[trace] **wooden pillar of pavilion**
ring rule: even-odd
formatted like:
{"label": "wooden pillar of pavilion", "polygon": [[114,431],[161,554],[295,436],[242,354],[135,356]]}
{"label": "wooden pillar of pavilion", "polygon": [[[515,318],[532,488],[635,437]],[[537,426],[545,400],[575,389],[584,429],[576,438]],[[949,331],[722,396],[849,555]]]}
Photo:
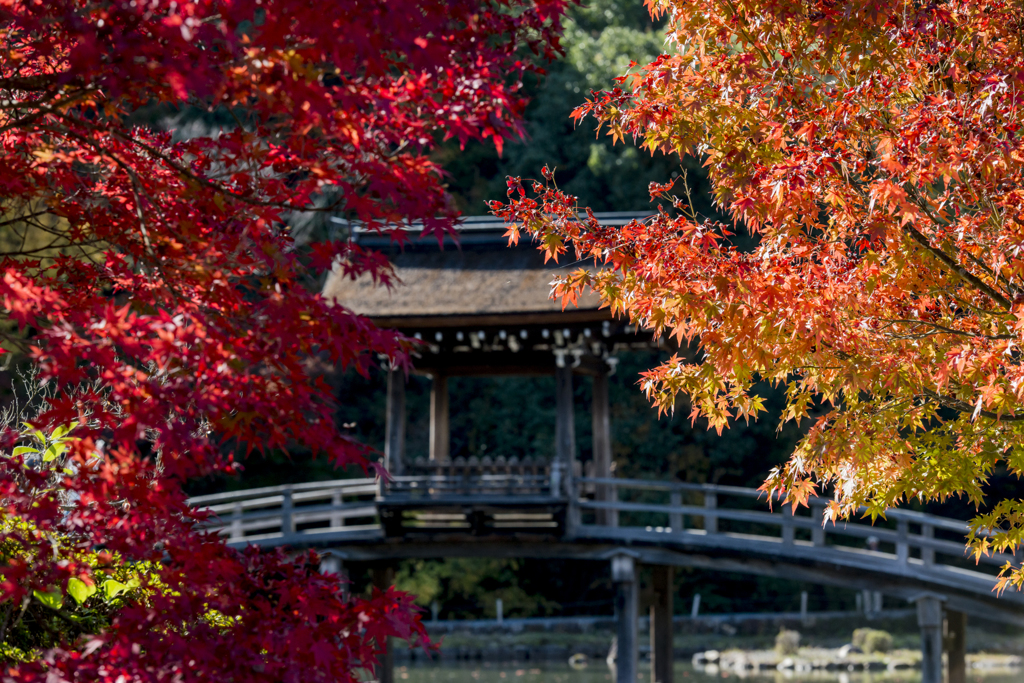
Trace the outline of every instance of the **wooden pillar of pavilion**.
{"label": "wooden pillar of pavilion", "polygon": [[430,401],[430,426],[429,457],[431,461],[440,462],[447,462],[450,458],[450,432],[449,409],[448,376],[440,372],[433,372]]}
{"label": "wooden pillar of pavilion", "polygon": [[555,436],[556,444],[555,453],[556,461],[561,469],[562,482],[569,480],[572,476],[576,452],[574,420],[573,370],[566,361],[565,355],[557,356],[557,365],[555,374],[556,386],[556,423]]}
{"label": "wooden pillar of pavilion", "polygon": [[[611,467],[612,455],[608,387],[608,371],[602,367],[593,377],[592,384],[592,449],[594,464],[594,476],[598,478],[610,478],[612,474]],[[603,502],[612,501],[612,488],[604,483],[595,488],[596,500]],[[615,517],[609,510],[596,510],[597,523],[602,526],[609,526]]]}
{"label": "wooden pillar of pavilion", "polygon": [[406,380],[405,373],[400,369],[391,368],[388,372],[387,387],[386,427],[385,440],[385,468],[392,476],[400,476],[403,472],[403,465],[405,446],[406,408],[405,407],[405,388]]}

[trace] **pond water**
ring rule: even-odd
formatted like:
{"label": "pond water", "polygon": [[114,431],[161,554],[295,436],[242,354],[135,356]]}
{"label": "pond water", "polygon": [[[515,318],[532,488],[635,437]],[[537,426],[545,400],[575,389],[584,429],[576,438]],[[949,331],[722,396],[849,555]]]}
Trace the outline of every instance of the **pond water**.
{"label": "pond water", "polygon": [[[446,662],[431,664],[416,664],[396,666],[396,682],[401,683],[612,683],[613,679],[608,669],[602,662],[592,663],[581,669],[573,669],[568,664],[550,663],[480,663]],[[752,683],[920,683],[920,673],[915,671],[883,672],[856,672],[844,673],[834,672],[750,674],[743,676],[733,673],[697,670],[688,664],[677,663],[675,667],[675,683],[710,683],[727,679]],[[1024,679],[1024,671],[985,672],[972,670],[967,674],[970,683],[1018,683]],[[650,681],[649,668],[641,666],[638,683]]]}

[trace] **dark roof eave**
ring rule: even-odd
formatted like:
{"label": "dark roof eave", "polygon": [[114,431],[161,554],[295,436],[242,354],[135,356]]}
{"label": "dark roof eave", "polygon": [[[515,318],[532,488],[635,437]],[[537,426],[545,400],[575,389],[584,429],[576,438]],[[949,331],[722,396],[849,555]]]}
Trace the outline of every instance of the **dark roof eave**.
{"label": "dark roof eave", "polygon": [[474,314],[368,316],[378,327],[391,328],[442,328],[541,325],[555,325],[594,322],[601,322],[615,319],[610,310],[604,309],[576,309],[561,311],[539,311]]}

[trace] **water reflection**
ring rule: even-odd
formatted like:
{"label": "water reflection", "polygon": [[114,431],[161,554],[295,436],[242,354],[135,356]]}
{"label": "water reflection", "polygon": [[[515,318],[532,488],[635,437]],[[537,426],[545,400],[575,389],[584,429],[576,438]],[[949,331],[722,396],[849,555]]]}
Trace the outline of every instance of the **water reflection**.
{"label": "water reflection", "polygon": [[[611,683],[612,677],[604,662],[592,662],[584,668],[571,668],[568,663],[481,662],[477,663],[457,662],[396,666],[396,679],[402,683]],[[679,663],[675,667],[675,683],[709,683],[729,679],[752,683],[920,683],[919,671],[844,672],[824,671],[800,672],[776,672],[741,675],[723,671],[713,666],[696,671],[691,665]],[[989,672],[973,670],[967,673],[970,683],[1017,683],[1022,680],[1021,672]],[[650,679],[650,671],[642,666],[637,683],[647,683]]]}

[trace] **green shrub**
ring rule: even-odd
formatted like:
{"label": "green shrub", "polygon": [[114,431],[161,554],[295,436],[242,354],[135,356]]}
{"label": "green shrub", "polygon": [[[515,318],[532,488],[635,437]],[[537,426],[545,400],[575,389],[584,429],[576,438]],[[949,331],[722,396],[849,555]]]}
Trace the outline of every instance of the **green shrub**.
{"label": "green shrub", "polygon": [[801,635],[798,631],[782,629],[777,635],[775,641],[775,648],[778,653],[782,655],[791,655],[796,654],[799,648]]}
{"label": "green shrub", "polygon": [[866,653],[871,653],[876,652],[883,653],[891,650],[893,643],[893,638],[888,632],[869,628],[856,629],[853,633],[852,644],[856,646]]}

